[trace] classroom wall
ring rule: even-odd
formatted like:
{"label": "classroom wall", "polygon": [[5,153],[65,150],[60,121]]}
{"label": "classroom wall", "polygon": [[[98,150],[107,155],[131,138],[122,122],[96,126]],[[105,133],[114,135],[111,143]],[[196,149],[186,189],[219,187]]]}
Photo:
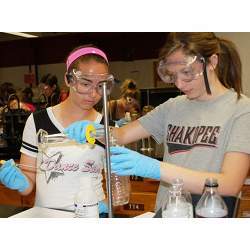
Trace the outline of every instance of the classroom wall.
{"label": "classroom wall", "polygon": [[[112,98],[118,98],[120,94],[120,90],[119,88],[122,82],[127,78],[132,78],[137,82],[138,88],[150,88],[154,87],[153,62],[157,59],[150,59],[146,60],[138,60],[126,62],[122,61],[110,62],[110,70],[116,79],[120,81],[118,85],[114,87],[112,94]],[[21,66],[23,67],[18,67],[0,68],[0,83],[7,81],[14,83],[16,88],[21,88],[25,87],[24,80],[24,74],[26,74],[30,71],[28,66]],[[64,76],[66,69],[65,64],[61,63],[62,64],[53,64],[39,65],[38,70],[39,80],[44,74],[51,73],[57,76],[59,84],[62,86],[64,85]],[[32,66],[32,70],[34,71],[34,66]]]}
{"label": "classroom wall", "polygon": [[243,87],[243,91],[246,95],[250,97],[250,32],[217,32],[216,35],[225,38],[232,40],[236,45],[242,61],[242,77]]}

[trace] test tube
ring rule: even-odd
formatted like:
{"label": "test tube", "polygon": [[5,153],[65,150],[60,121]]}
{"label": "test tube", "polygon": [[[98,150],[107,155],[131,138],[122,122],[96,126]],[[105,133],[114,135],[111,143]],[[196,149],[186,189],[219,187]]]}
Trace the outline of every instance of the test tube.
{"label": "test tube", "polygon": [[[62,133],[52,134],[48,135],[47,131],[40,129],[37,134],[38,138],[38,143],[42,144],[53,143],[59,143],[65,141],[65,139],[69,139],[66,134]],[[96,128],[92,125],[88,125],[85,132],[87,141],[91,144],[94,144],[96,139],[103,139],[105,135],[104,128]]]}
{"label": "test tube", "polygon": [[67,135],[62,133],[52,134],[49,135],[46,130],[40,129],[37,134],[38,142],[39,144],[50,143],[57,142],[61,142],[65,140],[67,137],[68,139]]}

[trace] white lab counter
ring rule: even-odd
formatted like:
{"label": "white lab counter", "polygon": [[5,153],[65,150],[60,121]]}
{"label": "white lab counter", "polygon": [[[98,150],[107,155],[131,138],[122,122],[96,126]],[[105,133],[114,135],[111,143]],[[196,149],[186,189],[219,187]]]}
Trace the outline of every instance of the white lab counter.
{"label": "white lab counter", "polygon": [[74,213],[72,212],[63,211],[59,210],[45,208],[39,207],[33,207],[29,209],[14,215],[9,217],[10,218],[72,218],[74,217]]}
{"label": "white lab counter", "polygon": [[[10,218],[74,218],[74,213],[72,212],[63,211],[59,210],[45,208],[39,207],[33,207],[29,209],[9,217]],[[148,212],[141,215],[134,217],[135,218],[153,218],[153,217],[155,214],[151,212]]]}

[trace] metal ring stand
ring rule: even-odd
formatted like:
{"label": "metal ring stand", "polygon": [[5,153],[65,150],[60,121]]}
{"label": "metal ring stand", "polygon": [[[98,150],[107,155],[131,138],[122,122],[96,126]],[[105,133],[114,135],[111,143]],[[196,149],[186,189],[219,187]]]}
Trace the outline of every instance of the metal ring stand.
{"label": "metal ring stand", "polygon": [[102,85],[103,101],[103,107],[104,123],[105,143],[106,147],[105,148],[105,156],[107,173],[106,178],[106,182],[108,201],[108,217],[111,218],[113,217],[113,205],[112,198],[111,179],[111,169],[110,154],[109,127],[109,114],[108,110],[107,91],[107,83],[105,82],[104,81]]}

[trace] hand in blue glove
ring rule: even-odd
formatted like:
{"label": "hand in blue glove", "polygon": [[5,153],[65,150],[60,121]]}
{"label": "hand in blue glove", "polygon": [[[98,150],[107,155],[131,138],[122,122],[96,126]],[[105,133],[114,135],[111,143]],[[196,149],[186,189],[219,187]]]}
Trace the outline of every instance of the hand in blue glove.
{"label": "hand in blue glove", "polygon": [[99,128],[103,127],[103,125],[89,121],[78,121],[71,124],[71,125],[64,130],[64,132],[69,138],[74,140],[80,143],[86,143],[86,136],[85,131],[86,133],[86,127],[90,124],[92,124],[95,128]]}
{"label": "hand in blue glove", "polygon": [[112,147],[110,148],[111,156],[111,164],[112,172],[122,176],[129,175],[134,175],[159,180],[160,178],[160,161],[157,160],[146,156],[136,152],[123,147]]}
{"label": "hand in blue glove", "polygon": [[103,201],[99,201],[98,205],[99,213],[99,214],[104,213],[108,213],[108,208],[107,204]]}
{"label": "hand in blue glove", "polygon": [[116,126],[121,127],[127,124],[128,124],[128,120],[124,117],[125,118],[121,118],[120,120],[115,121]]}
{"label": "hand in blue glove", "polygon": [[29,182],[27,178],[21,171],[18,167],[16,167],[15,163],[12,159],[7,161],[0,167],[0,180],[2,184],[9,188],[15,190],[19,190],[17,191],[22,192],[26,190],[29,186]]}

